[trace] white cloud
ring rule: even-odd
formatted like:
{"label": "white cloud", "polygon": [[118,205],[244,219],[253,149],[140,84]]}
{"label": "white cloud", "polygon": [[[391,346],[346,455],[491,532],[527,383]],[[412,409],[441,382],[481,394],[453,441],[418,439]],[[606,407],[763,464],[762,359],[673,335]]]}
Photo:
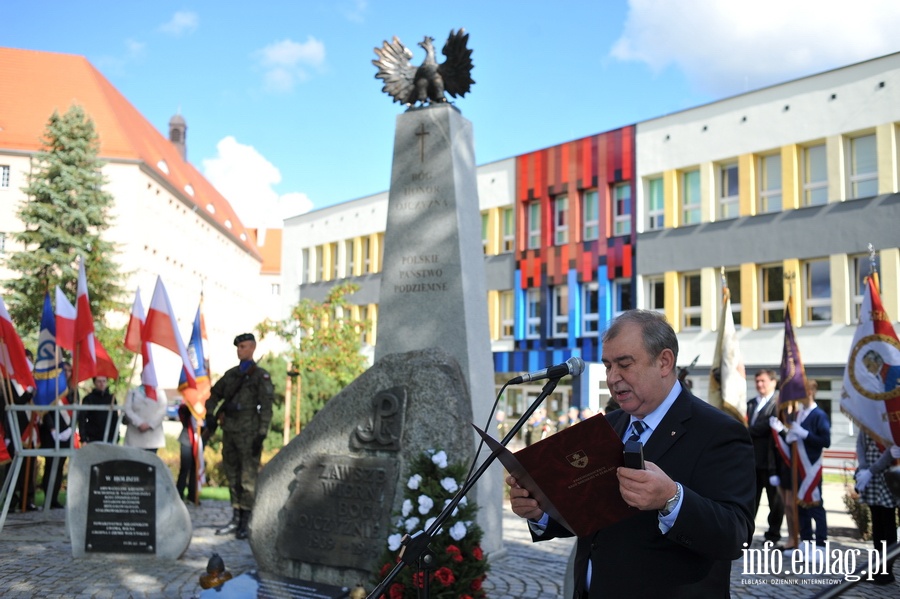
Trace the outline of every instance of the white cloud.
{"label": "white cloud", "polygon": [[618,60],[643,62],[658,72],[668,67],[674,67],[684,72],[690,82],[704,92],[719,95],[738,93],[898,51],[900,43],[896,33],[900,28],[900,3],[895,0],[859,0],[849,3],[844,0],[757,0],[751,3],[716,0],[629,0],[629,12],[622,35],[611,48],[610,55]]}
{"label": "white cloud", "polygon": [[349,2],[343,3],[339,6],[339,10],[347,20],[358,23],[362,23],[368,8],[368,0],[350,0]]}
{"label": "white cloud", "polygon": [[273,228],[282,226],[283,218],[307,212],[313,208],[312,201],[303,193],[295,192],[279,195],[274,186],[281,182],[281,171],[252,146],[239,143],[233,136],[227,136],[217,143],[217,157],[202,160],[204,175],[229,202],[245,226],[252,228],[262,227]]}
{"label": "white cloud", "polygon": [[310,69],[320,70],[325,62],[325,45],[320,41],[309,35],[306,42],[301,43],[286,39],[269,45],[255,53],[264,72],[264,79],[268,90],[279,92],[286,92],[292,90],[296,83],[308,80],[310,76]]}
{"label": "white cloud", "polygon": [[169,35],[178,36],[191,33],[197,29],[199,22],[199,18],[198,14],[192,11],[177,11],[168,22],[160,25],[159,30]]}

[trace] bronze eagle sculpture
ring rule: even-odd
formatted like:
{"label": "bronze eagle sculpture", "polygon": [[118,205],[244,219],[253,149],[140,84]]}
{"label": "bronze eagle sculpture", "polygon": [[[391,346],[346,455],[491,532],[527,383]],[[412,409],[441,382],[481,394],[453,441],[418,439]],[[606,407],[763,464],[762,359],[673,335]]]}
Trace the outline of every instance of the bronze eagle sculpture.
{"label": "bronze eagle sculpture", "polygon": [[379,58],[371,62],[379,69],[375,77],[384,81],[383,91],[391,96],[395,102],[410,106],[420,103],[447,103],[445,93],[455,98],[465,96],[474,82],[470,74],[473,67],[471,56],[472,50],[467,48],[468,34],[462,29],[451,31],[442,51],[447,59],[439,65],[435,59],[434,38],[426,36],[418,45],[426,51],[425,61],[418,67],[409,63],[414,54],[394,35],[392,42],[384,41],[382,47],[373,49]]}

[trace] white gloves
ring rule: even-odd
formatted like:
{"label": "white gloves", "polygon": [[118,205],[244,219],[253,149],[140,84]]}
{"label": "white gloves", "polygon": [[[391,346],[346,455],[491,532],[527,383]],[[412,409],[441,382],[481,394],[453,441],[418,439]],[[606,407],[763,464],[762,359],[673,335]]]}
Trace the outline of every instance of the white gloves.
{"label": "white gloves", "polygon": [[894,445],[892,446],[891,446],[889,450],[893,459],[900,459],[900,446]]}
{"label": "white gloves", "polygon": [[777,475],[773,475],[769,477],[769,484],[772,486],[776,487],[780,485],[780,477]]}
{"label": "white gloves", "polygon": [[791,424],[790,431],[796,435],[800,439],[806,439],[809,434],[809,430],[804,429],[799,423],[795,422]]}
{"label": "white gloves", "polygon": [[56,429],[51,430],[51,436],[55,441],[59,441],[63,442],[68,441],[71,437],[73,433],[73,429],[71,427],[60,433],[55,430]]}
{"label": "white gloves", "polygon": [[785,428],[782,422],[778,418],[774,416],[770,416],[769,421],[770,428],[771,428],[777,432],[782,432]]}
{"label": "white gloves", "polygon": [[856,485],[855,487],[858,492],[862,492],[871,480],[873,475],[869,469],[862,469],[857,472],[855,476],[856,480]]}

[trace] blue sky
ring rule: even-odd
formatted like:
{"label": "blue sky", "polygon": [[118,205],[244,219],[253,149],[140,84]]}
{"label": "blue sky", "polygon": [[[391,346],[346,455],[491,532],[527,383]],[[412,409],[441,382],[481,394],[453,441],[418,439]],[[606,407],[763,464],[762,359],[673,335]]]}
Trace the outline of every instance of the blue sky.
{"label": "blue sky", "polygon": [[838,67],[900,50],[900,2],[890,0],[759,0],[740,2],[717,0],[616,0],[393,2],[378,0],[190,1],[170,2],[3,0],[0,12],[0,45],[84,55],[162,132],[167,132],[168,119],[179,110],[188,123],[188,158],[222,191],[248,226],[276,225],[280,218],[386,190],[389,184],[395,117],[404,110],[383,93],[372,63],[375,47],[395,35],[414,52],[415,65],[425,57],[416,43],[429,34],[441,49],[451,28],[469,31],[476,82],[470,94],[455,104],[473,125],[479,165],[655,117],[753,89]]}

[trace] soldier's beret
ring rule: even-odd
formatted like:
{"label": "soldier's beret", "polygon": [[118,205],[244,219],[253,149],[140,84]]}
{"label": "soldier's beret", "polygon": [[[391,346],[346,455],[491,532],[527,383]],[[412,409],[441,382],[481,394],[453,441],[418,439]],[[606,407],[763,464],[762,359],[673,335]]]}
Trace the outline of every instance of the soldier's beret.
{"label": "soldier's beret", "polygon": [[246,333],[238,335],[234,339],[234,346],[238,346],[242,342],[247,341],[251,341],[255,343],[255,336],[251,333]]}

